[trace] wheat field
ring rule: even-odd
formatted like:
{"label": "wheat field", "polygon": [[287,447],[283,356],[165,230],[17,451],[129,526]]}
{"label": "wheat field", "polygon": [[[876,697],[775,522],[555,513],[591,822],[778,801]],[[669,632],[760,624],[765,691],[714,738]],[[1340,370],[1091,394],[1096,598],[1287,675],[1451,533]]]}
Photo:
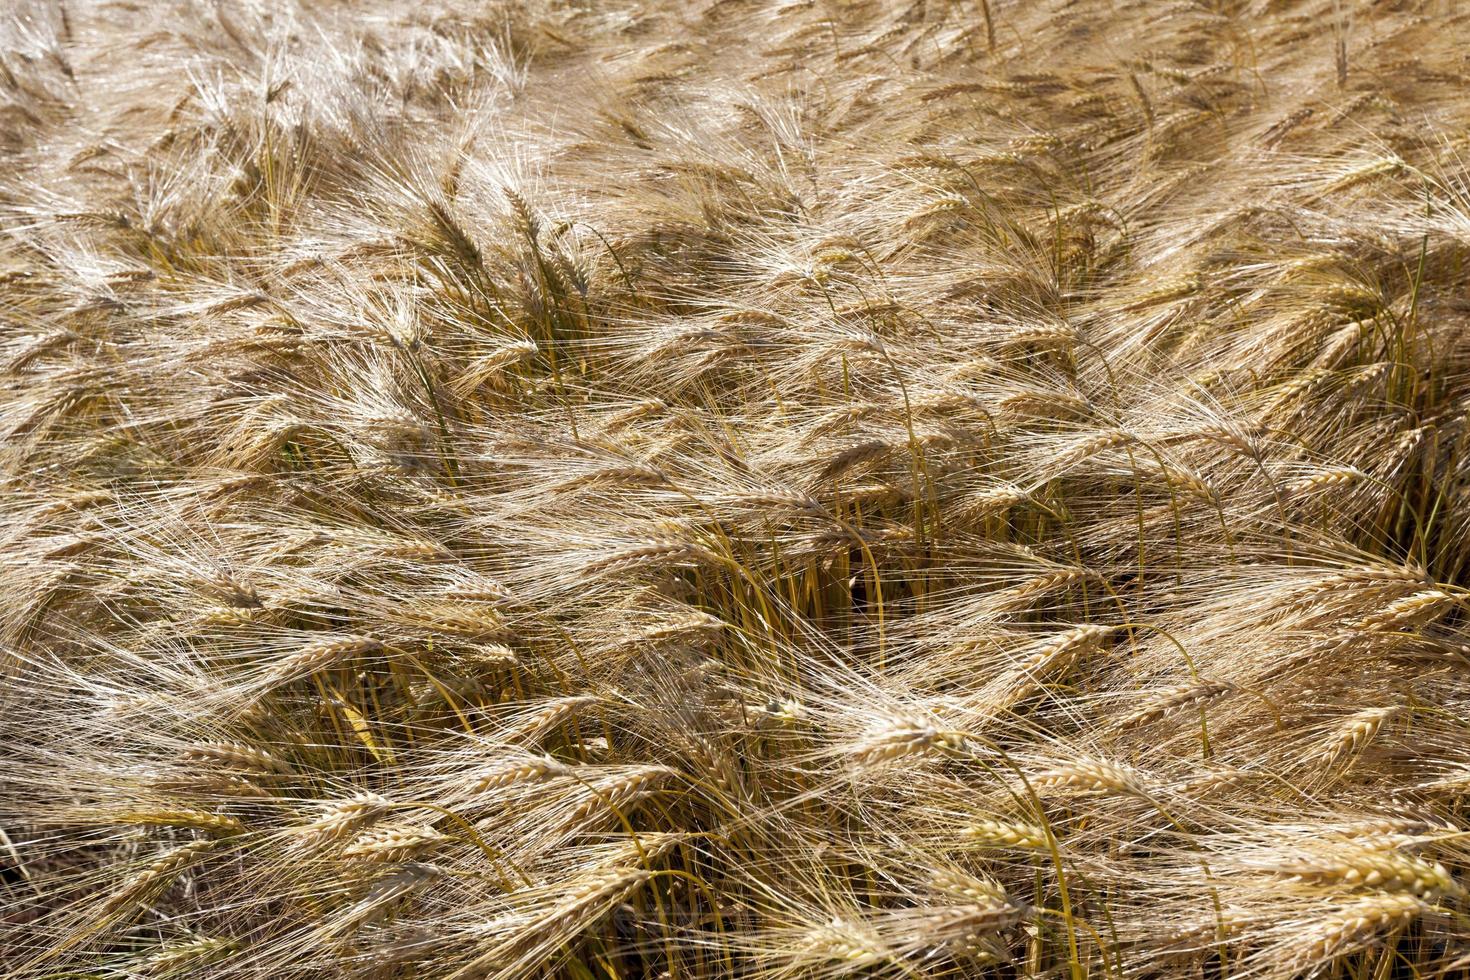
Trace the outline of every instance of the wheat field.
{"label": "wheat field", "polygon": [[714,980],[718,978],[1430,978],[1470,976],[1470,266],[1470,9],[1430,0],[2,0],[0,36],[0,976],[22,980]]}

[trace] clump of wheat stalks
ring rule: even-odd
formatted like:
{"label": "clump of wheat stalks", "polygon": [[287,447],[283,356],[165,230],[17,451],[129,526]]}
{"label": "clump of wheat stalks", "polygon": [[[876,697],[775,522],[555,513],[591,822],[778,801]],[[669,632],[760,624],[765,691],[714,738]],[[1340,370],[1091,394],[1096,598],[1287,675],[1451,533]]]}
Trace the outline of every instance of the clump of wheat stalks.
{"label": "clump of wheat stalks", "polygon": [[1463,95],[1470,15],[1447,4],[1292,0],[1174,3],[631,1],[627,3],[12,0],[0,9],[0,974],[19,977],[460,978],[1435,976],[1464,969],[1470,563],[1470,104]]}

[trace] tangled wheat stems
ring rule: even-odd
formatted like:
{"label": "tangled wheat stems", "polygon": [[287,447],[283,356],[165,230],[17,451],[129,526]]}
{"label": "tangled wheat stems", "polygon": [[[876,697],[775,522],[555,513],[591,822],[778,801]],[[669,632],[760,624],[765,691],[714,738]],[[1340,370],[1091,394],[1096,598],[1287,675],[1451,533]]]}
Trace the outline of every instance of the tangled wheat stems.
{"label": "tangled wheat stems", "polygon": [[1470,541],[1467,13],[1438,0],[1206,0],[1183,2],[375,0],[15,0],[0,7],[0,975],[22,978],[563,978],[1452,977],[1466,972]]}

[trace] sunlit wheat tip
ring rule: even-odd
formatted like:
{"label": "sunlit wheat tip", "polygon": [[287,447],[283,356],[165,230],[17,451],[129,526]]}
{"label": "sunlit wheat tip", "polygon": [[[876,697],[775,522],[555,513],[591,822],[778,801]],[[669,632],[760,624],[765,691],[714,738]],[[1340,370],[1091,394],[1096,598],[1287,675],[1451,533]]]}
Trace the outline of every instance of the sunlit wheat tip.
{"label": "sunlit wheat tip", "polygon": [[1425,903],[1411,895],[1380,894],[1366,897],[1343,907],[1293,939],[1289,967],[1296,970],[1319,965],[1379,935],[1408,926],[1428,909]]}
{"label": "sunlit wheat tip", "polygon": [[1084,760],[1041,771],[1029,778],[1031,785],[1038,789],[1068,790],[1085,792],[1114,793],[1124,795],[1142,795],[1141,785],[1134,774],[1116,765],[1096,760]]}
{"label": "sunlit wheat tip", "polygon": [[874,765],[933,750],[957,750],[964,742],[964,733],[941,730],[929,724],[912,720],[892,719],[876,728],[848,750],[848,754],[853,763],[859,765]]}
{"label": "sunlit wheat tip", "polygon": [[1421,626],[1443,615],[1459,601],[1455,597],[1441,590],[1433,589],[1416,593],[1393,601],[1377,612],[1353,624],[1359,629],[1376,632],[1388,632]]}
{"label": "sunlit wheat tip", "polygon": [[212,762],[238,769],[263,773],[291,773],[291,767],[265,750],[242,744],[241,743],[203,743],[192,746],[184,751],[183,758],[188,761]]}
{"label": "sunlit wheat tip", "polygon": [[342,857],[367,861],[390,862],[404,861],[434,847],[448,838],[430,826],[417,827],[381,827],[372,829],[360,835],[342,850]]}
{"label": "sunlit wheat tip", "polygon": [[961,831],[962,837],[979,845],[990,847],[1002,847],[1035,850],[1046,850],[1049,845],[1044,831],[1039,827],[1028,823],[990,819],[983,819],[968,824]]}
{"label": "sunlit wheat tip", "polygon": [[1144,725],[1157,720],[1176,710],[1208,703],[1234,692],[1234,687],[1227,682],[1203,679],[1192,683],[1173,686],[1156,690],[1144,704],[1119,720],[1118,728],[1130,728]]}
{"label": "sunlit wheat tip", "polygon": [[1384,724],[1401,713],[1402,709],[1396,705],[1365,709],[1355,713],[1342,723],[1328,740],[1319,747],[1316,754],[1320,759],[1333,760],[1345,755],[1362,751],[1378,734]]}

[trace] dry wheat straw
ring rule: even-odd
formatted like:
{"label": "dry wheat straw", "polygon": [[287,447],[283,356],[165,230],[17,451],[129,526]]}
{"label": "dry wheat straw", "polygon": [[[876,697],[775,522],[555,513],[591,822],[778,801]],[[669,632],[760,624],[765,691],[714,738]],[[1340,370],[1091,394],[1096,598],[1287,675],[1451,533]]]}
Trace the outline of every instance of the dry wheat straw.
{"label": "dry wheat straw", "polygon": [[0,587],[0,975],[371,980],[916,977],[1435,976],[1458,968],[1469,768],[1463,601],[1470,554],[1470,316],[1463,280],[1470,221],[1464,14],[1408,3],[1170,3],[851,3],[640,0],[636,5],[274,0],[11,0],[0,4]]}

